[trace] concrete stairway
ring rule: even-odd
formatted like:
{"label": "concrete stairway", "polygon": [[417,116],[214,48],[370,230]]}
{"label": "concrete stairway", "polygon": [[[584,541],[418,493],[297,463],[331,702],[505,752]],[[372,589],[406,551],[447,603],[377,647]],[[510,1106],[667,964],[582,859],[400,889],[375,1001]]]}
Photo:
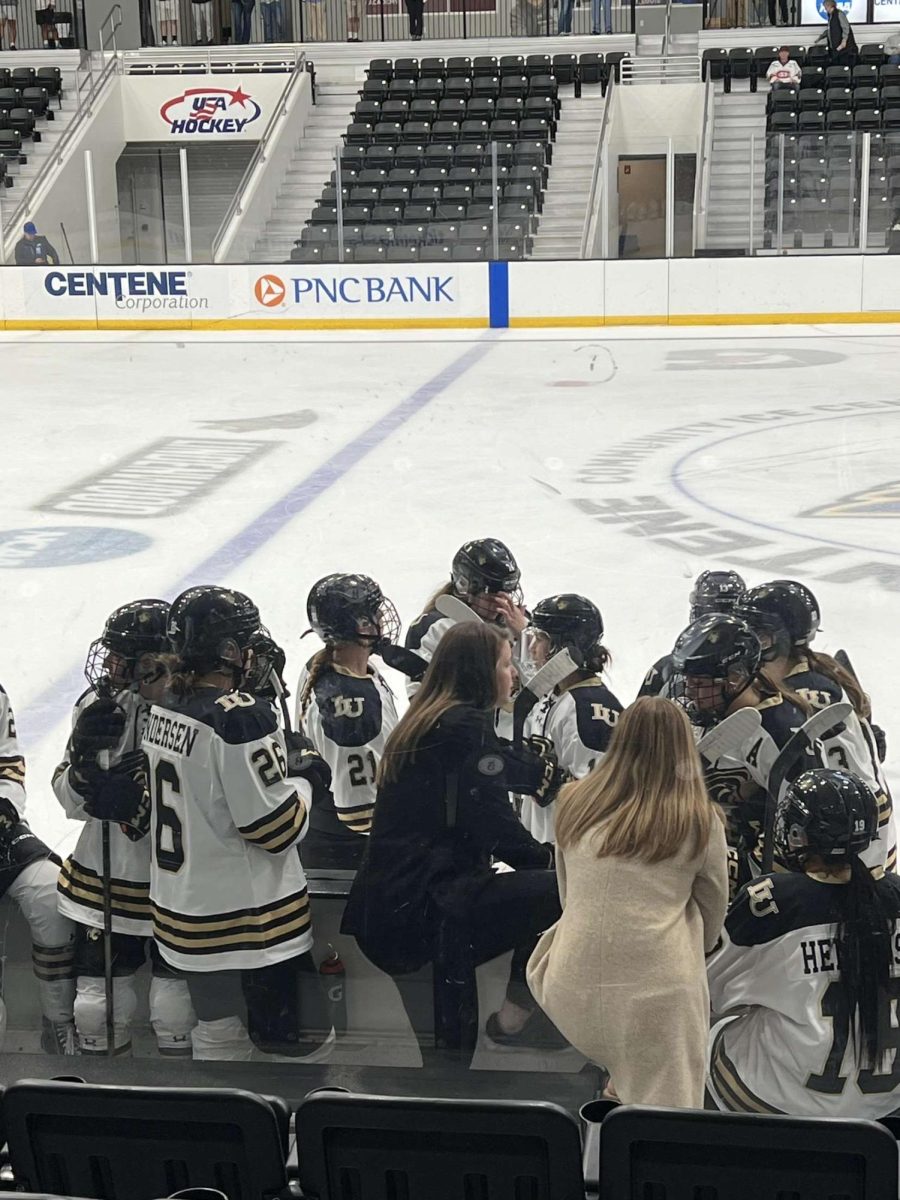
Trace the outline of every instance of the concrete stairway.
{"label": "concrete stairway", "polygon": [[358,84],[349,82],[319,83],[317,87],[317,102],[311,111],[311,118],[286,172],[271,216],[261,233],[251,256],[251,262],[279,262],[287,260],[294,243],[299,237],[334,167],[334,152],[347,128],[357,96]]}
{"label": "concrete stairway", "polygon": [[54,120],[41,119],[36,122],[36,129],[41,135],[41,142],[23,139],[22,148],[27,160],[25,164],[11,163],[7,172],[14,185],[10,188],[0,187],[0,214],[5,229],[8,218],[20,204],[23,198],[55,148],[77,110],[76,87],[77,52],[28,51],[24,52],[7,52],[0,54],[0,66],[8,67],[25,66],[55,66],[61,69],[63,91],[61,109],[57,99],[51,98],[50,107]]}
{"label": "concrete stairway", "polygon": [[597,149],[604,104],[599,85],[584,85],[581,99],[574,99],[572,87],[560,88],[561,113],[543,209],[535,238],[532,257],[538,259],[563,259],[580,258],[583,229]]}
{"label": "concrete stairway", "polygon": [[[759,245],[762,237],[765,166],[765,125],[766,91],[761,84],[758,93],[750,93],[747,84],[741,81],[730,95],[725,95],[719,82],[714,102],[712,151],[709,167],[710,171],[707,216],[706,246],[711,249],[748,248],[750,236],[750,190],[752,185],[754,200],[754,245]],[[752,180],[750,161],[751,137],[755,137]]]}

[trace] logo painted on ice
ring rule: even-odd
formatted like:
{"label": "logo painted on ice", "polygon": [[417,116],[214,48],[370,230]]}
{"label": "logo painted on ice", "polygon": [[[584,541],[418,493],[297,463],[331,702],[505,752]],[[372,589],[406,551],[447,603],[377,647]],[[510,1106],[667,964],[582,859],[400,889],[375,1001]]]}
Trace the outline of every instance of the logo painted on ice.
{"label": "logo painted on ice", "polygon": [[152,544],[152,539],[144,534],[121,528],[80,526],[41,526],[0,531],[0,568],[35,568],[58,567],[85,564],[138,553]]}
{"label": "logo painted on ice", "polygon": [[257,302],[266,307],[274,307],[284,302],[286,297],[286,288],[283,280],[275,275],[267,274],[260,277],[256,282],[254,288],[254,292]]}
{"label": "logo painted on ice", "polygon": [[807,517],[861,517],[894,518],[900,517],[900,481],[891,481],[869,489],[851,494],[831,503],[805,511],[800,516]]}
{"label": "logo painted on ice", "polygon": [[160,108],[160,116],[169,126],[171,135],[197,134],[230,135],[240,133],[246,126],[259,118],[261,114],[261,106],[239,85],[237,89],[217,88],[194,88],[166,101]]}

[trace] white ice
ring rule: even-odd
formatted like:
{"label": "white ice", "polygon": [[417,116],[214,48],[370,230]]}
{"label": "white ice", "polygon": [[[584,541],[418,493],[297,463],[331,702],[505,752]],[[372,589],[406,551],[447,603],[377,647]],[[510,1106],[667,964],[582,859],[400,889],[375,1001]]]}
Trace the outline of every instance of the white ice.
{"label": "white ice", "polygon": [[[376,576],[408,624],[447,571],[452,551],[468,537],[492,535],[507,541],[521,564],[527,601],[560,591],[583,591],[600,604],[614,661],[610,684],[624,702],[633,697],[649,664],[668,649],[686,621],[689,584],[702,568],[736,566],[752,584],[773,577],[800,577],[816,591],[825,616],[817,647],[848,649],[888,735],[892,763],[900,763],[900,710],[895,643],[900,583],[900,401],[897,329],[860,330],[599,331],[347,337],[180,335],[3,335],[6,444],[0,538],[3,626],[0,679],[12,698],[28,763],[29,811],[34,829],[56,849],[67,850],[75,833],[54,801],[49,779],[63,752],[84,653],[114,606],[143,595],[170,598],[185,581],[229,583],[250,593],[288,654],[289,681],[314,648],[312,637],[301,643],[308,587],[325,572],[357,570]],[[46,513],[35,506],[159,439],[176,436],[260,439],[277,443],[272,451],[177,514],[154,518]],[[75,566],[11,565],[1,543],[6,531],[49,525],[115,527],[145,533],[153,543],[139,554]],[[711,423],[636,460],[632,479],[580,479],[589,460],[636,438],[696,422]],[[360,452],[353,464],[343,460],[315,498],[266,538],[258,519],[348,444]],[[671,542],[657,524],[652,538],[626,532],[622,521],[601,522],[594,505],[645,504],[653,496],[680,514]],[[199,578],[199,564],[241,532],[259,542],[246,559],[215,578]],[[424,387],[427,403],[374,446],[380,421]],[[870,515],[809,515],[871,489]],[[266,418],[303,409],[316,415],[305,427],[280,426]],[[255,428],[235,433],[209,422],[251,418]],[[723,538],[756,539],[754,545],[725,550]]]}

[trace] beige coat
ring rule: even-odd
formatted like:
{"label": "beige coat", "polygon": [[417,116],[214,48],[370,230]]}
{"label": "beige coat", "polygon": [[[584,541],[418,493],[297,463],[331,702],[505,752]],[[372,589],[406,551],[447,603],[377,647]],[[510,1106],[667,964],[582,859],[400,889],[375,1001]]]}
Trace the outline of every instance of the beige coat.
{"label": "beige coat", "polygon": [[725,833],[717,819],[706,852],[695,857],[686,851],[653,866],[634,859],[598,856],[589,838],[556,853],[563,916],[541,938],[528,962],[527,979],[532,993],[559,1029],[582,1054],[610,1071],[611,1083],[623,1102],[702,1108],[709,1024],[709,1003],[704,953],[714,948],[723,926],[728,896]]}

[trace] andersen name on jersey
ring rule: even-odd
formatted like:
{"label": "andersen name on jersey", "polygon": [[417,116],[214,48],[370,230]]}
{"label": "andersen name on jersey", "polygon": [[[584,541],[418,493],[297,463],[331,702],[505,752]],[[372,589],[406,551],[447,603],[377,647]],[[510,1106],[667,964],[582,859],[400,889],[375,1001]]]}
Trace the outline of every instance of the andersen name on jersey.
{"label": "andersen name on jersey", "polygon": [[[709,1079],[711,1091],[719,1107],[726,1110],[878,1119],[900,1108],[900,1033],[897,1008],[900,992],[900,926],[895,922],[893,941],[894,968],[889,986],[882,998],[881,1028],[887,1051],[878,1070],[860,1069],[850,1028],[849,1007],[841,976],[837,937],[841,886],[798,873],[767,875],[741,889],[727,917],[722,944],[708,961],[711,1006],[720,1019],[712,1030]],[[893,895],[895,912],[900,918],[900,879],[889,874],[882,885]]]}
{"label": "andersen name on jersey", "polygon": [[312,938],[306,879],[295,847],[307,830],[307,799],[286,778],[283,736],[271,705],[246,694],[203,688],[168,709],[153,705],[143,736],[152,804],[150,897],[154,936],[164,959],[177,968],[201,972],[264,967],[310,950]]}
{"label": "andersen name on jersey", "polygon": [[[84,809],[84,798],[74,786],[68,746],[66,756],[54,773],[52,784],[55,795],[69,818],[84,823],[75,849],[62,866],[58,883],[60,912],[79,923],[98,928],[103,927],[102,822],[88,816]],[[126,835],[118,824],[109,822],[112,922],[113,932],[149,937],[152,933],[150,901],[150,840],[146,837],[136,840]],[[110,753],[110,766],[115,767],[141,748],[144,729],[151,706],[133,691],[125,690],[116,695],[116,703],[125,713],[125,728],[120,742]],[[81,712],[97,700],[96,694],[91,689],[80,697],[73,711],[73,729]]]}

